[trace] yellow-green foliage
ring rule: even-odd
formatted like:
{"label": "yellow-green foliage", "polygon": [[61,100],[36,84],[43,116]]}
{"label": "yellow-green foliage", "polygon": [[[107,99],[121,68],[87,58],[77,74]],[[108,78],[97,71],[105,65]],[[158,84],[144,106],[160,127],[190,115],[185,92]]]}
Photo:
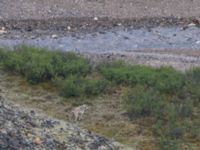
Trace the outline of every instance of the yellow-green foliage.
{"label": "yellow-green foliage", "polygon": [[[198,68],[187,71],[186,73],[180,72],[170,67],[155,68],[138,65],[129,65],[123,62],[115,62],[101,65],[95,70],[91,70],[92,67],[86,59],[74,53],[58,51],[49,51],[45,49],[23,46],[14,49],[13,51],[0,49],[0,63],[7,70],[21,74],[31,83],[37,83],[47,81],[53,81],[58,87],[60,95],[67,97],[81,97],[98,95],[105,92],[112,85],[117,86],[122,85],[128,88],[127,92],[124,95],[124,107],[130,118],[134,120],[140,118],[148,117],[155,120],[154,124],[149,124],[153,130],[155,137],[157,138],[158,144],[162,150],[175,150],[180,149],[180,145],[185,139],[186,136],[199,142],[200,137],[199,136],[200,132],[199,128],[200,122],[199,106],[200,98],[200,69]],[[96,79],[91,75],[95,71],[99,79]]]}
{"label": "yellow-green foliage", "polygon": [[7,58],[2,61],[4,62],[2,62],[6,69],[10,71],[19,73],[26,77],[29,82],[33,83],[37,83],[49,80],[57,76],[67,77],[68,76],[75,74],[75,75],[84,76],[90,71],[90,67],[87,61],[87,60],[76,54],[69,52],[65,52],[57,51],[53,52],[43,48],[39,48],[23,46],[21,46],[16,48],[12,51],[7,50],[6,53]]}
{"label": "yellow-green foliage", "polygon": [[109,84],[108,85],[108,81],[104,80],[88,79],[81,77],[73,76],[71,76],[63,80],[58,80],[60,79],[55,80],[56,83],[60,90],[60,95],[65,97],[69,97],[92,96],[98,95],[106,91],[107,88]]}
{"label": "yellow-green foliage", "polygon": [[[162,150],[176,150],[181,149],[180,146],[184,141],[184,138],[186,135],[192,137],[197,140],[199,137],[199,130],[195,127],[199,122],[200,118],[199,115],[194,115],[197,108],[199,108],[200,96],[200,69],[196,68],[185,73],[180,72],[170,67],[166,67],[156,68],[149,67],[136,65],[129,65],[122,62],[113,62],[115,63],[104,64],[99,67],[100,71],[105,78],[117,84],[122,84],[129,87],[129,89],[124,96],[124,100],[125,108],[131,120],[146,117],[150,117],[155,119],[155,124],[148,124],[153,127],[154,134],[158,140],[158,144]],[[191,124],[188,126],[188,122]]]}
{"label": "yellow-green foliage", "polygon": [[26,78],[28,82],[34,84],[46,81],[56,81],[57,86],[60,90],[60,94],[65,97],[69,97],[90,96],[97,95],[105,91],[108,84],[107,80],[101,80],[87,79],[86,76],[90,73],[91,67],[89,64],[88,60],[77,54],[70,52],[54,51],[50,51],[46,49],[42,48],[29,47],[25,46],[18,46],[13,51],[9,50],[0,50],[1,62],[5,69],[9,70],[9,71],[18,73],[22,75]]}

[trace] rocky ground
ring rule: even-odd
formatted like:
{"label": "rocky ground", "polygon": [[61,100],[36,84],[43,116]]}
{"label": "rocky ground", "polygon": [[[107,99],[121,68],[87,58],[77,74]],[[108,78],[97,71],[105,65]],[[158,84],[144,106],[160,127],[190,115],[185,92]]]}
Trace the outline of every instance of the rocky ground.
{"label": "rocky ground", "polygon": [[81,129],[75,125],[48,117],[37,113],[33,110],[26,111],[12,104],[9,104],[1,95],[0,100],[0,149],[3,150],[107,150],[128,149],[121,145],[116,142],[111,141],[107,139],[96,135],[86,130]]}
{"label": "rocky ground", "polygon": [[54,0],[1,0],[0,7],[0,13],[1,19],[15,19],[19,20],[24,19],[42,19],[62,17],[92,17],[96,16],[98,17],[121,18],[139,18],[146,17],[150,18],[155,17],[172,17],[170,16],[179,17],[193,17],[199,15],[199,11],[200,4],[199,0],[172,0],[174,1],[168,0],[58,0],[60,1]]}
{"label": "rocky ground", "polygon": [[[39,42],[45,35],[49,35],[55,38],[66,36],[76,33],[88,33],[98,32],[103,35],[109,29],[126,29],[127,27],[135,29],[142,27],[150,31],[154,27],[162,26],[166,27],[179,26],[184,29],[188,24],[195,23],[199,26],[198,20],[200,12],[200,0],[110,0],[25,0],[1,0],[0,7],[0,40],[10,39],[14,40],[22,38],[26,39],[31,38],[40,37]],[[85,149],[98,150],[103,150],[128,149],[117,143],[80,128],[73,124],[66,122],[54,119],[29,109],[25,110],[20,106],[8,103],[0,87],[0,150],[30,150],[34,149],[41,150],[45,149],[48,150],[55,149],[60,150],[64,149],[75,150]],[[85,55],[95,60],[102,61],[108,60],[123,59],[133,63],[145,64],[154,66],[167,65],[171,65],[179,69],[184,70],[196,66],[200,66],[199,56],[200,56],[199,50],[162,49],[162,50],[151,49],[137,50],[133,51],[129,49],[123,52],[113,53],[112,52],[100,54],[92,53],[85,53]]]}
{"label": "rocky ground", "polygon": [[[148,34],[156,35],[158,37],[151,37],[155,42],[161,42],[161,46],[159,50],[155,48],[148,49],[148,45],[144,50],[143,48],[128,49],[124,48],[123,51],[116,54],[112,54],[111,50],[106,47],[103,55],[100,56],[93,53],[92,58],[94,54],[96,58],[108,58],[113,59],[118,58],[127,59],[131,62],[156,66],[163,65],[171,65],[177,68],[185,69],[195,66],[199,66],[198,55],[190,56],[190,53],[198,53],[198,50],[188,50],[188,43],[189,41],[192,48],[193,44],[195,48],[199,46],[198,34],[196,34],[195,38],[191,38],[196,31],[187,31],[187,28],[195,25],[198,28],[200,24],[199,16],[200,12],[200,1],[196,0],[163,0],[165,1],[157,0],[85,0],[62,0],[58,1],[54,0],[2,0],[0,4],[0,43],[6,44],[6,46],[11,45],[10,43],[15,43],[21,40],[23,44],[26,44],[25,40],[32,40],[35,46],[39,46],[44,43],[54,44],[57,38],[58,40],[56,49],[60,46],[64,46],[66,50],[71,43],[85,54],[85,49],[90,48],[87,45],[89,39],[90,46],[96,37],[106,35],[107,31],[110,32],[117,37],[124,36],[114,32],[120,30],[120,31],[127,30],[127,28],[132,30],[140,28],[147,30],[144,34],[145,37]],[[119,40],[114,41],[112,37],[107,41],[112,41],[111,45],[117,45],[113,48],[116,48],[120,42],[137,44],[137,42],[146,44],[148,42],[141,41],[134,32],[133,37],[115,38]],[[165,36],[165,33],[154,33],[152,28],[160,26],[169,28],[174,27],[178,27],[178,33],[175,28],[174,34],[168,35]],[[171,48],[165,47],[161,48],[164,42],[168,43]],[[104,39],[100,39],[97,44],[101,43],[108,40],[106,36]],[[184,47],[186,43],[186,49],[179,49],[178,44]],[[91,40],[87,36],[88,32],[92,36]],[[62,37],[70,37],[70,39],[62,39]],[[105,52],[109,50],[109,54]],[[99,53],[99,46],[97,50]],[[69,48],[74,48],[73,46]]]}
{"label": "rocky ground", "polygon": [[163,25],[161,26],[175,25],[186,24],[195,18],[199,18],[200,6],[200,2],[197,0],[163,0],[108,0],[61,0],[59,1],[53,0],[2,0],[0,4],[0,27],[4,27],[8,30],[17,30],[23,32],[31,32],[37,30],[48,30],[49,33],[52,30],[59,30],[64,32],[68,31],[70,26],[71,31],[78,31],[82,30],[92,31],[96,31],[100,29],[106,30],[104,29],[112,28],[121,24],[124,26],[145,27],[149,27]]}

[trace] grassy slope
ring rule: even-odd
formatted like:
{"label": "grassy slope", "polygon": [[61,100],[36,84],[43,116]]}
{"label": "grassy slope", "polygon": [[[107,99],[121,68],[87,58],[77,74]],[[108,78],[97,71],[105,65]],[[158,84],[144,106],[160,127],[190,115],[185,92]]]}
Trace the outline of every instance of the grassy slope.
{"label": "grassy slope", "polygon": [[[183,149],[183,146],[192,147],[194,148],[199,146],[199,135],[200,117],[199,113],[200,87],[200,69],[191,70],[185,73],[179,72],[170,67],[154,68],[142,66],[128,65],[122,62],[116,62],[107,64],[103,64],[93,69],[88,60],[82,57],[72,53],[56,52],[51,52],[47,50],[23,46],[13,51],[0,50],[0,62],[4,69],[10,72],[22,75],[29,83],[33,84],[34,90],[37,91],[41,86],[55,94],[43,97],[44,92],[35,99],[28,97],[24,98],[20,97],[20,99],[24,99],[24,103],[28,103],[52,113],[53,115],[58,114],[66,119],[62,114],[70,110],[71,105],[78,105],[84,103],[90,103],[94,109],[82,123],[82,125],[99,133],[112,137],[129,144],[137,145],[144,149],[155,149],[155,147],[166,150],[177,149]],[[57,91],[66,98],[57,102],[50,96],[57,97],[54,99],[62,99],[56,96]],[[27,87],[27,83],[23,81],[15,84],[18,87]],[[30,91],[32,98],[39,93]],[[24,93],[22,89],[17,93]],[[48,104],[41,105],[43,102]]]}

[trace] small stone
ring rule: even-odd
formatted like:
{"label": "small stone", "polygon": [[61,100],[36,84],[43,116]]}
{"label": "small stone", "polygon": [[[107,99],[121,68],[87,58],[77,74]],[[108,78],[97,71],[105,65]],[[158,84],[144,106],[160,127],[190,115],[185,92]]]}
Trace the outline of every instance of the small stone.
{"label": "small stone", "polygon": [[50,37],[55,38],[59,37],[57,36],[59,35],[54,34]]}
{"label": "small stone", "polygon": [[108,148],[104,146],[101,146],[97,149],[100,150],[108,150]]}
{"label": "small stone", "polygon": [[33,135],[29,133],[27,135],[28,138],[31,138]]}
{"label": "small stone", "polygon": [[33,110],[31,110],[30,113],[31,115],[35,115],[35,111]]}
{"label": "small stone", "polygon": [[98,17],[96,17],[92,18],[96,21],[98,20]]}
{"label": "small stone", "polygon": [[111,143],[117,148],[123,148],[125,146],[121,144],[122,143],[116,142]]}
{"label": "small stone", "polygon": [[122,23],[117,23],[117,26],[122,26]]}
{"label": "small stone", "polygon": [[200,44],[200,41],[196,41],[196,44]]}
{"label": "small stone", "polygon": [[38,145],[42,144],[42,142],[40,138],[38,137],[36,137],[34,141],[34,143]]}
{"label": "small stone", "polygon": [[37,37],[34,35],[29,37],[31,38],[29,39],[35,39]]}
{"label": "small stone", "polygon": [[7,134],[7,131],[5,129],[1,129],[3,130],[0,130],[0,133],[3,134]]}
{"label": "small stone", "polygon": [[68,28],[66,29],[71,30],[71,27],[69,26],[66,27]]}
{"label": "small stone", "polygon": [[2,27],[0,30],[0,34],[4,34],[7,33],[7,32],[5,28],[6,27]]}
{"label": "small stone", "polygon": [[197,24],[191,23],[186,26],[188,27],[195,27],[196,25]]}

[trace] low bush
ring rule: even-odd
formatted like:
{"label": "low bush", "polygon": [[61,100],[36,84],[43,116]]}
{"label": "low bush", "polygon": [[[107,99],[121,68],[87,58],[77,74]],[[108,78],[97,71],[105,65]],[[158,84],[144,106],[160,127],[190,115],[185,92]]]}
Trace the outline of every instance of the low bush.
{"label": "low bush", "polygon": [[142,86],[138,86],[133,89],[129,90],[125,96],[125,107],[131,118],[137,117],[152,116],[162,115],[164,111],[163,108],[165,104],[162,95],[156,91],[152,89],[144,89],[146,88]]}
{"label": "low bush", "polygon": [[195,105],[199,105],[200,99],[200,85],[199,87],[200,83],[200,68],[194,68],[186,72],[186,90],[189,96],[191,101],[193,101]]}
{"label": "low bush", "polygon": [[[57,51],[53,52],[43,48],[39,48],[23,46],[19,46],[21,47],[16,47],[13,51],[7,50],[6,55],[6,59],[2,60],[2,62],[6,69],[13,72],[13,71],[21,74],[25,76],[30,83],[37,83],[52,79],[53,78],[57,76],[66,77],[72,75],[81,76],[85,76],[89,73],[90,69],[89,62],[88,64],[87,60],[82,57],[77,55],[77,54],[70,52],[65,52]],[[0,56],[3,57],[4,55]]]}
{"label": "low bush", "polygon": [[186,72],[187,78],[190,82],[199,83],[200,83],[200,68],[194,68],[190,70],[189,70]]}
{"label": "low bush", "polygon": [[29,47],[25,46],[19,46],[21,47],[17,47],[14,51],[8,51],[8,56],[7,60],[5,60],[4,64],[7,70],[17,72],[25,76],[30,83],[37,83],[42,82],[46,80],[50,80],[53,76],[53,67],[51,63],[50,63],[52,55],[51,54],[48,50],[40,48]]}
{"label": "low bush", "polygon": [[52,58],[51,62],[53,66],[54,70],[54,74],[55,76],[59,76],[66,77],[72,75],[81,76],[85,76],[90,72],[90,68],[91,68],[88,61],[82,57],[74,53],[70,52],[55,51],[57,52],[52,52]]}
{"label": "low bush", "polygon": [[100,95],[102,93],[107,91],[109,86],[109,82],[106,80],[90,80],[92,79],[88,80],[90,79],[86,80],[85,81],[84,91],[85,95],[89,96],[91,95],[95,96],[96,95]]}
{"label": "low bush", "polygon": [[1,48],[0,49],[0,64],[4,62],[7,58],[7,54],[5,50]]}
{"label": "low bush", "polygon": [[114,82],[118,84],[120,84],[120,83],[129,85],[134,86],[138,84],[140,85],[144,85],[149,87],[154,88],[162,93],[169,94],[173,94],[180,90],[184,87],[185,83],[185,75],[182,73],[170,67],[163,67],[156,69],[149,67],[137,65],[128,65],[123,63],[117,62],[112,63],[114,64],[105,64],[101,66],[100,67],[100,71],[105,78]]}
{"label": "low bush", "polygon": [[83,95],[84,91],[82,84],[83,80],[82,82],[82,79],[78,79],[78,78],[74,76],[71,76],[66,79],[64,80],[58,80],[56,81],[58,86],[60,95],[64,97],[78,97],[82,95]]}
{"label": "low bush", "polygon": [[100,71],[105,78],[114,82],[118,83],[124,83],[130,85],[142,84],[153,85],[155,81],[155,72],[153,68],[144,66],[136,65],[131,66],[124,63],[119,62],[115,62],[110,64],[105,64],[101,66],[100,67]]}
{"label": "low bush", "polygon": [[155,74],[156,80],[154,87],[162,93],[169,94],[176,94],[177,92],[182,90],[185,85],[185,78],[184,74],[170,67],[163,67],[156,69],[156,76]]}
{"label": "low bush", "polygon": [[179,142],[186,137],[198,139],[200,131],[199,128],[200,121],[199,117],[200,87],[200,68],[195,68],[184,73],[177,71],[170,67],[155,68],[138,65],[130,65],[120,61],[100,65],[95,73],[87,60],[76,54],[71,52],[51,51],[42,48],[38,48],[23,46],[15,47],[14,51],[8,50],[0,49],[0,65],[3,65],[6,70],[19,73],[24,76],[31,83],[37,83],[47,81],[47,80],[54,81],[59,90],[60,95],[64,97],[84,97],[95,96],[104,93],[110,86],[110,82],[117,86],[120,84],[124,86],[128,89],[124,96],[124,106],[131,119],[140,119],[144,117],[148,117],[157,123],[148,125],[152,127],[155,136],[158,140],[161,149],[169,150],[174,149],[174,150],[179,149]]}
{"label": "low bush", "polygon": [[75,76],[71,76],[63,80],[58,80],[56,81],[59,88],[60,94],[62,96],[67,98],[70,97],[91,96],[95,96],[100,94],[106,91],[107,88],[109,84],[108,81],[104,80],[98,80],[82,78]]}

